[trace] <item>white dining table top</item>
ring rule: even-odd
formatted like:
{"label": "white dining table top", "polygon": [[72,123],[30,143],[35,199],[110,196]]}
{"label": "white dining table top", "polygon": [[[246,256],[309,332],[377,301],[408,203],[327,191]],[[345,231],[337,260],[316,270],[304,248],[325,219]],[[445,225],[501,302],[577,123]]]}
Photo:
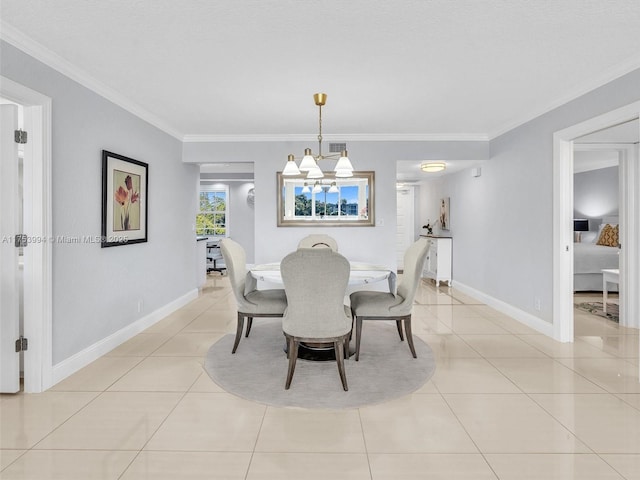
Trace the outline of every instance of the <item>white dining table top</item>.
{"label": "white dining table top", "polygon": [[[379,282],[388,279],[390,291],[395,292],[396,274],[387,267],[372,264],[357,262],[350,262],[351,267],[349,281],[349,286],[369,284]],[[283,284],[282,277],[280,271],[280,263],[269,263],[267,264],[260,264],[249,266],[249,271],[252,277],[258,280],[270,283]]]}

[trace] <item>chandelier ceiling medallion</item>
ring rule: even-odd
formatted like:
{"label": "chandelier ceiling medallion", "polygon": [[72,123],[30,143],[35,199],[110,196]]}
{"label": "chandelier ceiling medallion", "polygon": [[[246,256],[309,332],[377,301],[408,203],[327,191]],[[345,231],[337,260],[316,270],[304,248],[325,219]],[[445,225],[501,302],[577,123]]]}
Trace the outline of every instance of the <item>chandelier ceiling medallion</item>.
{"label": "chandelier ceiling medallion", "polygon": [[322,107],[326,102],[327,95],[323,93],[315,93],[314,98],[315,103],[319,108],[319,124],[318,145],[318,154],[314,155],[310,148],[306,148],[299,166],[296,163],[294,154],[289,154],[287,162],[282,174],[287,176],[300,175],[306,172],[306,178],[311,179],[323,178],[324,174],[318,164],[320,160],[334,159],[338,160],[334,169],[335,177],[343,178],[353,176],[353,167],[347,155],[347,151],[343,150],[340,154],[336,154],[322,155]]}

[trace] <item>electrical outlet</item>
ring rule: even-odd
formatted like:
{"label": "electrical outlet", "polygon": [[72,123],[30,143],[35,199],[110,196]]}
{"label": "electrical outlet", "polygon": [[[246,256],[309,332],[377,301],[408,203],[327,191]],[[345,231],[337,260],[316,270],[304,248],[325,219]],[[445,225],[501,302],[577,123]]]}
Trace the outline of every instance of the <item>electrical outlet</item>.
{"label": "electrical outlet", "polygon": [[536,311],[541,311],[541,300],[539,297],[535,297],[534,300],[534,307]]}
{"label": "electrical outlet", "polygon": [[384,221],[383,219],[380,219],[376,220],[376,226],[382,226],[380,227],[384,226]]}

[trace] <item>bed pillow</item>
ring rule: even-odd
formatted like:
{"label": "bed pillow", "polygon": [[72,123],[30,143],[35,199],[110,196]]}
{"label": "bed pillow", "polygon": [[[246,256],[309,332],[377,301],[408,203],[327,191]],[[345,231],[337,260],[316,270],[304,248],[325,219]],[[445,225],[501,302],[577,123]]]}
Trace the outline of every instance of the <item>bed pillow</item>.
{"label": "bed pillow", "polygon": [[619,229],[618,225],[613,226],[607,223],[602,229],[596,245],[600,245],[613,247],[617,247],[618,243],[618,235]]}
{"label": "bed pillow", "polygon": [[577,233],[581,233],[580,238],[580,242],[582,243],[586,243],[595,244],[598,239],[598,232],[594,231],[589,231],[585,232],[579,232]]}

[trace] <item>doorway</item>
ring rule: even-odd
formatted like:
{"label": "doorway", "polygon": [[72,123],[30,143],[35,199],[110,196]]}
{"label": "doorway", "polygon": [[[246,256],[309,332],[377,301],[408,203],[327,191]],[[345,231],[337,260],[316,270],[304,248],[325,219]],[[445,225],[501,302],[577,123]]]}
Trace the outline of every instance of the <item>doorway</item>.
{"label": "doorway", "polygon": [[404,254],[409,247],[415,240],[415,198],[414,187],[410,186],[397,187],[397,203],[396,248],[397,266],[398,272],[403,271]]}
{"label": "doorway", "polygon": [[[0,97],[22,106],[23,116],[23,130],[27,132],[27,141],[24,145],[23,167],[23,197],[24,211],[22,232],[16,232],[13,225],[11,235],[22,233],[27,236],[28,245],[23,252],[23,276],[24,288],[23,333],[28,341],[27,350],[23,352],[24,366],[24,392],[33,393],[44,391],[53,385],[52,328],[52,245],[54,238],[52,232],[51,191],[51,102],[50,98],[4,77],[0,77]],[[3,359],[11,357],[15,360],[14,338],[10,338],[1,344],[0,355]],[[2,277],[14,275],[13,266],[2,263]],[[2,375],[14,375],[19,378],[19,367],[8,372],[2,371]],[[19,322],[16,315],[2,321]],[[10,180],[17,183],[17,167],[16,176]],[[9,131],[9,139],[13,139]]]}
{"label": "doorway", "polygon": [[[554,270],[553,311],[554,338],[562,342],[572,342],[574,338],[573,289],[573,234],[573,195],[574,141],[581,137],[638,119],[640,115],[640,101],[627,106],[554,133],[554,156],[553,160],[554,182],[554,210],[553,215],[554,237],[553,270]],[[640,264],[639,260],[640,236],[637,219],[640,212],[639,191],[640,167],[638,163],[638,144],[617,148],[620,164],[620,242],[623,246],[620,252],[620,316],[628,322],[625,326],[638,328],[638,312],[640,312],[640,298],[630,292],[637,292],[640,287]]]}

